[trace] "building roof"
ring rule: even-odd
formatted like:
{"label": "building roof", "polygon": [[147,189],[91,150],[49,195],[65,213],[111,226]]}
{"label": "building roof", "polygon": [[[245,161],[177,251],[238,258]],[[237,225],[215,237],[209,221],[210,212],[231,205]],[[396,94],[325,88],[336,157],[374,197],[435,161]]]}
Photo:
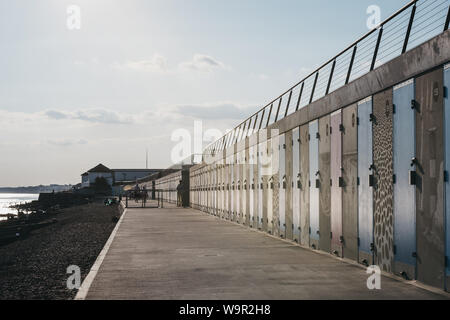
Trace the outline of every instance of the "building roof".
{"label": "building roof", "polygon": [[111,171],[116,172],[158,172],[162,170],[160,169],[111,169]]}
{"label": "building roof", "polygon": [[111,170],[102,164],[98,164],[97,166],[87,171],[89,173],[110,173],[111,171]]}
{"label": "building roof", "polygon": [[87,176],[88,174],[88,172],[86,172],[81,175],[82,176]]}

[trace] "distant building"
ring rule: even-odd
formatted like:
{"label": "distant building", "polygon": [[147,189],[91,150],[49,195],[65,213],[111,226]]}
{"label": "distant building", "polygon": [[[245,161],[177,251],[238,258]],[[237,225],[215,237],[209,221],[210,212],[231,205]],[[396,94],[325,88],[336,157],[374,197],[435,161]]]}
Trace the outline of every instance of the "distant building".
{"label": "distant building", "polygon": [[90,173],[86,172],[81,175],[82,179],[81,184],[81,188],[84,188],[89,187],[89,174]]}
{"label": "distant building", "polygon": [[115,189],[114,187],[129,183],[133,183],[138,179],[157,173],[161,171],[160,169],[110,169],[102,164],[98,164],[98,165],[91,169],[81,175],[81,187],[84,188],[88,187],[95,182],[96,178],[100,177],[105,178],[109,185]]}

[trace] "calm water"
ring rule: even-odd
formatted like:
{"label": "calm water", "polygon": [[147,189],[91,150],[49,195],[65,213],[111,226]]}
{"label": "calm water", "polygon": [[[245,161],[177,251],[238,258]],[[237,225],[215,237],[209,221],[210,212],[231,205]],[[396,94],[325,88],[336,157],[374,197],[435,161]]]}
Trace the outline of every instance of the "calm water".
{"label": "calm water", "polygon": [[1,220],[5,219],[5,218],[1,216],[2,214],[6,214],[10,213],[17,214],[17,211],[13,209],[7,208],[11,205],[21,203],[30,202],[34,200],[38,200],[39,194],[22,194],[4,193],[0,193],[0,219]]}

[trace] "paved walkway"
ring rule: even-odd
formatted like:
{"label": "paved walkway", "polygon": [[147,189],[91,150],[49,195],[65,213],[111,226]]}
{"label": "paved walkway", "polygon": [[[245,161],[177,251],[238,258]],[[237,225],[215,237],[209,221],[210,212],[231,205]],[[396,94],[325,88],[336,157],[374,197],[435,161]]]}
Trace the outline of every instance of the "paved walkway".
{"label": "paved walkway", "polygon": [[362,268],[300,247],[233,223],[227,222],[191,209],[165,208],[163,209],[128,209],[87,295],[87,299],[442,299],[444,296],[386,277],[382,277],[380,290],[368,290],[366,285],[367,275]]}

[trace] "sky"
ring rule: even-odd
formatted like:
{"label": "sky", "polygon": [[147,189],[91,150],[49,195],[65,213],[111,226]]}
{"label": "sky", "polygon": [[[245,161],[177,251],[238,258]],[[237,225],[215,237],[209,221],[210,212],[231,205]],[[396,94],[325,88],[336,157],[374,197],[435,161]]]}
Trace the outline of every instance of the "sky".
{"label": "sky", "polygon": [[[171,136],[181,128],[193,133],[194,121],[201,121],[203,132],[211,128],[223,133],[236,125],[368,31],[366,9],[373,4],[381,8],[381,18],[385,19],[408,2],[396,0],[326,0],[305,1],[297,0],[126,0],[42,0],[36,1],[14,0],[0,0],[0,186],[79,183],[81,173],[101,163],[111,168],[144,168],[147,148],[150,168],[166,168],[172,165],[171,153],[177,142]],[[75,4],[80,10],[80,29],[68,28],[67,21],[74,15],[66,9]]]}

